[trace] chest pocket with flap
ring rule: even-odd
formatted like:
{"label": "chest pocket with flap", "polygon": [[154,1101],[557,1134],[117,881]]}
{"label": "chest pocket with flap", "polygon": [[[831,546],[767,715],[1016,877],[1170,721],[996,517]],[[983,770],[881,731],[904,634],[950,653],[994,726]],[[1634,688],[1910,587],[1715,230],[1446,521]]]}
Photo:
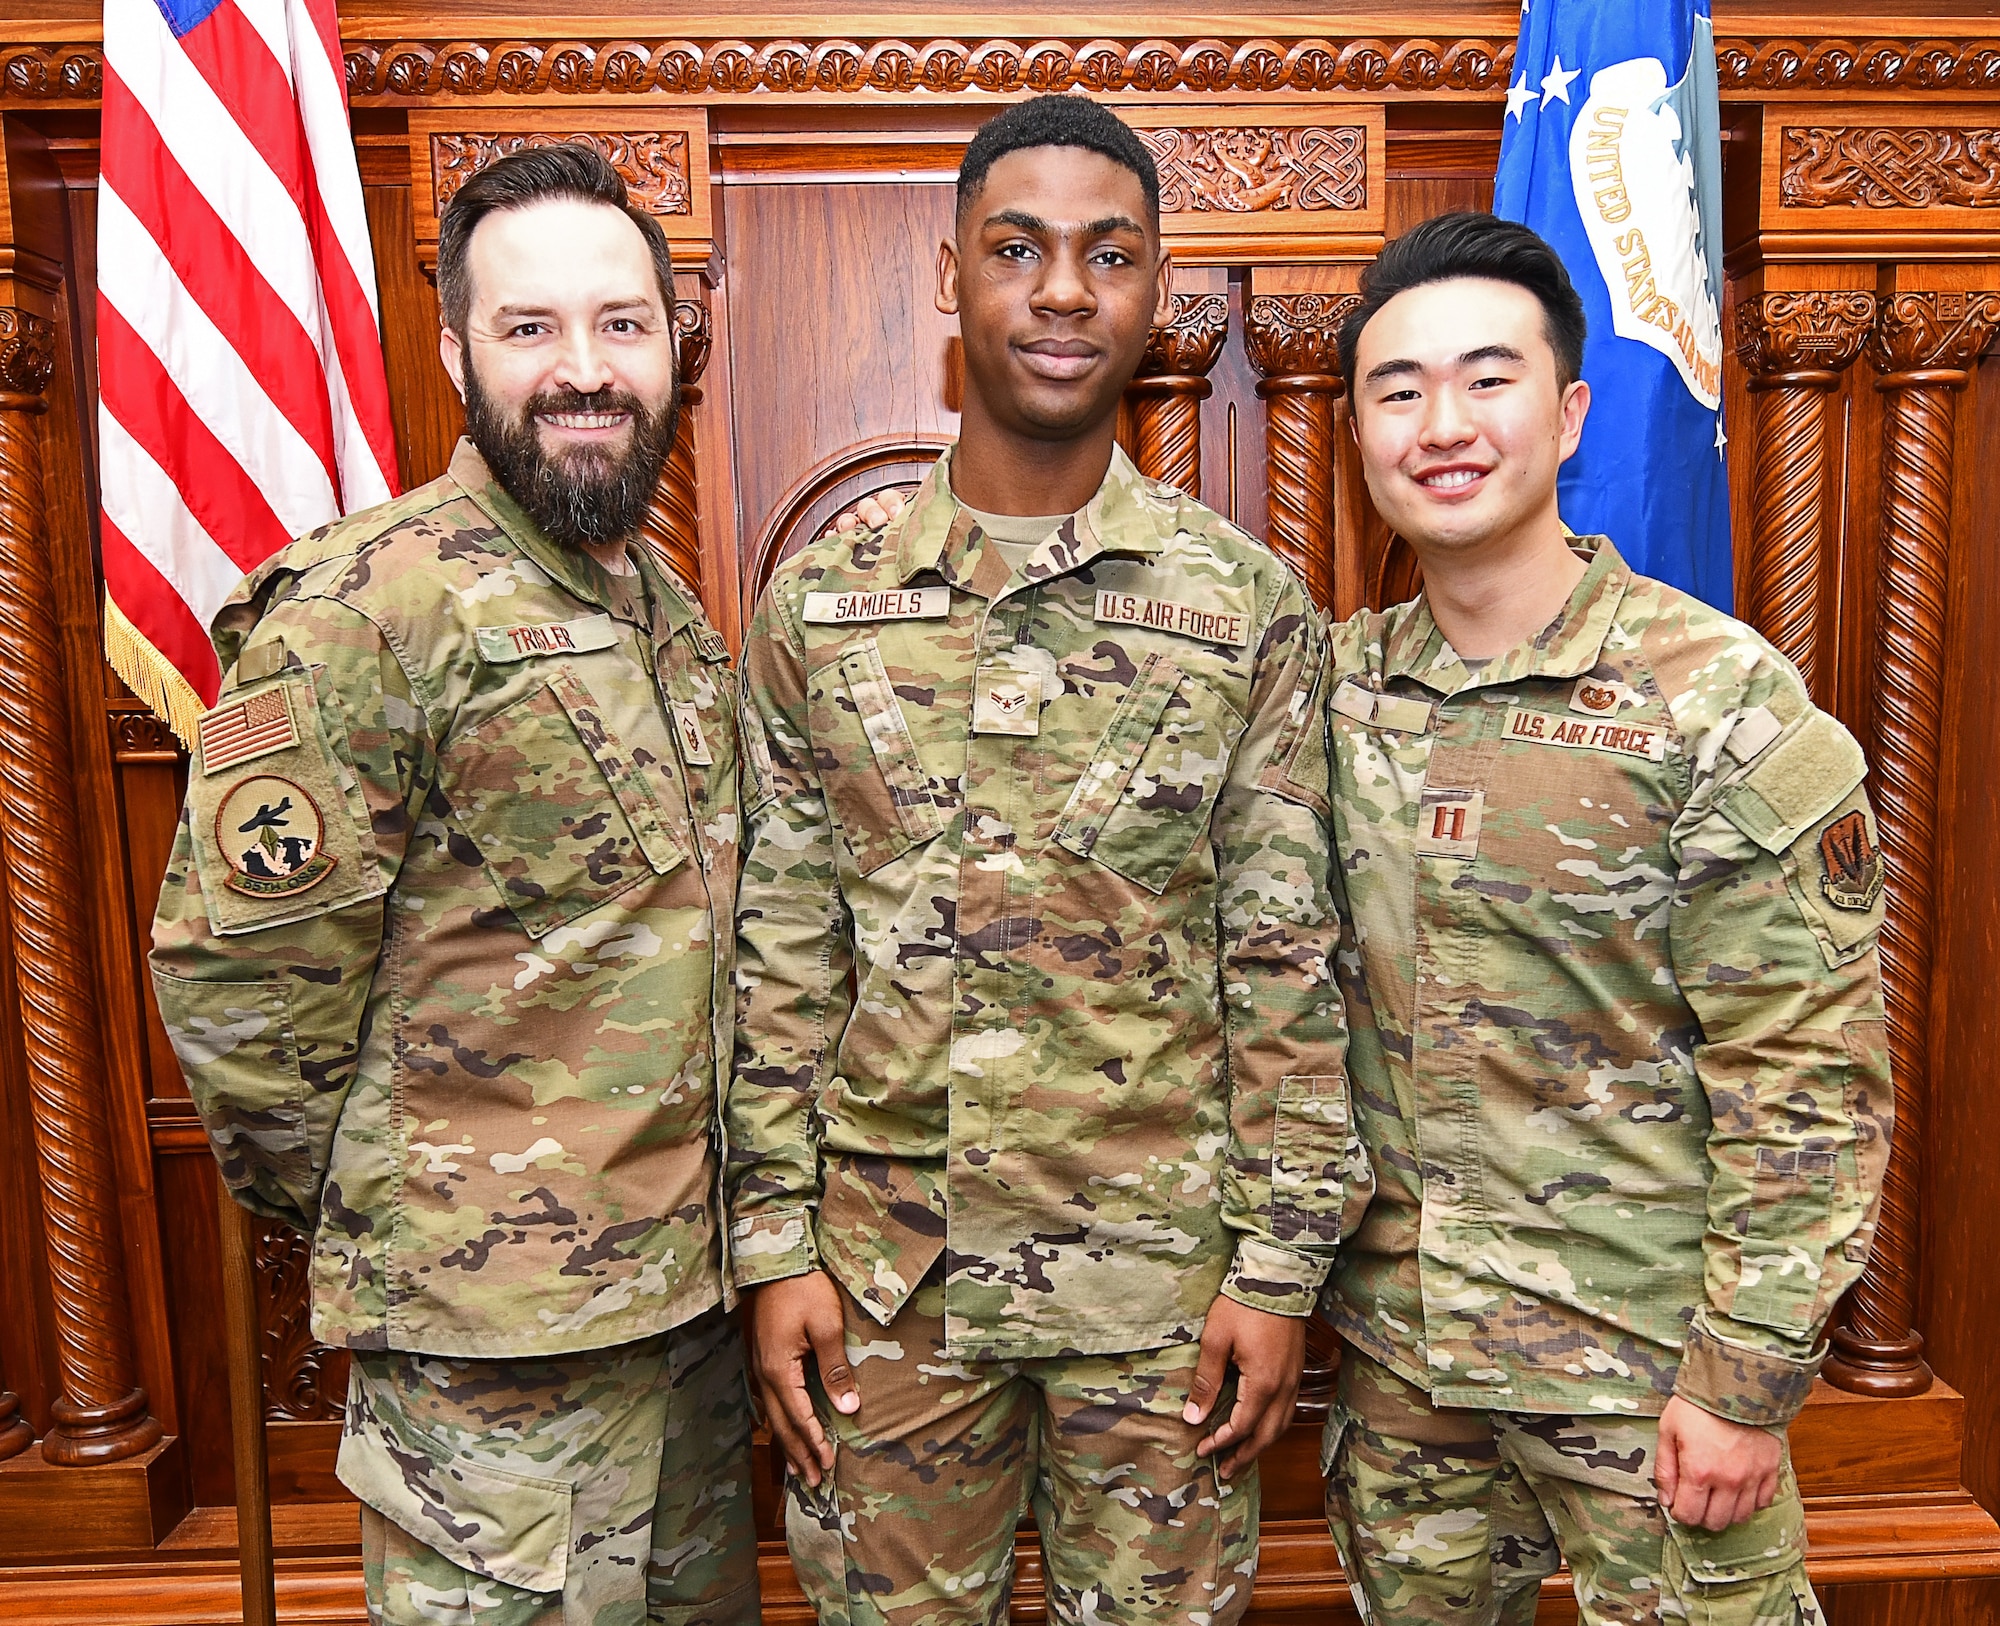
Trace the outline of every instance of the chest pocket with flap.
{"label": "chest pocket with flap", "polygon": [[865,875],[942,833],[944,820],[931,791],[911,732],[875,639],[869,636],[845,648],[834,661],[814,672],[809,681],[810,724],[823,788],[859,873]]}
{"label": "chest pocket with flap", "polygon": [[581,677],[565,664],[517,701],[453,740],[440,757],[441,782],[462,836],[472,843],[491,881],[529,935],[537,939],[631,888],[649,875],[669,873],[687,859],[687,850],[670,830],[652,791]]}
{"label": "chest pocket with flap", "polygon": [[1208,829],[1214,804],[1246,722],[1216,691],[1160,653],[1149,655],[1097,745],[1054,831],[1053,841],[1072,852],[1093,859],[1158,896]]}

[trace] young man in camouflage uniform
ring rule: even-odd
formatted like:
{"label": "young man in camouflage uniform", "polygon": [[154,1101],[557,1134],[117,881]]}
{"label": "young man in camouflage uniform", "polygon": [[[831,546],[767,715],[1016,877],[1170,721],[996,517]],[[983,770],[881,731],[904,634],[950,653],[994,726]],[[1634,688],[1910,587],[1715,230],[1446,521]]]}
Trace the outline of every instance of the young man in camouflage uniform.
{"label": "young man in camouflage uniform", "polygon": [[739,911],[739,1033],[729,1105],[733,1253],[768,1418],[793,1470],[786,1514],[793,1560],[825,1626],[1004,1620],[1018,1520],[1032,1503],[1042,1532],[1052,1620],[1228,1625],[1246,1608],[1256,1557],[1255,1455],[1288,1424],[1310,1304],[1369,1185],[1348,1120],[1327,880],[1318,624],[1298,582],[1268,552],[1188,497],[1142,478],[1112,442],[1119,398],[1170,298],[1153,163],[1127,127],[1082,99],[1047,97],[1002,113],[974,138],[961,171],[956,234],[941,247],[939,307],[959,317],[966,361],[962,432],[900,522],[820,539],[778,568],[745,644],[746,859]]}
{"label": "young man in camouflage uniform", "polygon": [[1556,515],[1557,472],[1584,423],[1583,309],[1554,253],[1527,229],[1480,215],[1432,220],[1385,249],[1342,336],[1357,438],[1374,502],[1422,562],[1424,596],[1333,633],[1329,690],[1334,821],[1349,926],[1341,961],[1357,1114],[1381,1183],[1373,1209],[1342,1257],[1326,1303],[1347,1347],[1325,1445],[1330,1519],[1364,1615],[1373,1623],[1532,1621],[1540,1579],[1567,1558],[1585,1621],[1791,1626],[1820,1619],[1803,1567],[1804,1521],[1784,1437],[1814,1378],[1826,1316],[1867,1259],[1892,1112],[1876,954],[1882,872],[1859,748],[1755,631],[1626,566],[1608,538],[1569,536]]}
{"label": "young man in camouflage uniform", "polygon": [[724,1311],[717,1155],[718,1069],[729,1055],[731,921],[738,841],[733,691],[724,648],[691,594],[633,540],[672,437],[676,403],[670,262],[661,232],[597,155],[570,145],[504,159],[465,184],[443,216],[439,260],[443,360],[466,399],[468,434],[441,480],[300,540],[245,579],[214,622],[225,692],[201,726],[181,831],[161,898],[152,959],[158,1002],[229,1185],[249,1208],[311,1231],[314,1336],[354,1351],[340,1477],[361,1499],[370,1619],[405,1626],[749,1625],[758,1614],[741,1346]]}

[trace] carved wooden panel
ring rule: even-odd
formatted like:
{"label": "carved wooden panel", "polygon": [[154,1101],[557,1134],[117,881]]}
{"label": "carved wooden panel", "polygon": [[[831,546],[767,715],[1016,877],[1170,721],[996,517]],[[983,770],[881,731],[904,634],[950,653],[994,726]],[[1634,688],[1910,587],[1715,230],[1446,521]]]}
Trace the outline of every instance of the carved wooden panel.
{"label": "carved wooden panel", "polygon": [[2000,207],[2000,128],[1786,126],[1782,132],[1780,191],[1785,208],[1856,206],[1880,209]]}
{"label": "carved wooden panel", "polygon": [[312,1238],[279,1222],[255,1221],[255,1239],[251,1261],[257,1296],[266,1415],[269,1421],[313,1421],[339,1418],[344,1411],[347,1353],[316,1344],[309,1331],[308,1275]]}
{"label": "carved wooden panel", "polygon": [[410,118],[411,198],[419,260],[427,271],[435,268],[440,213],[453,196],[478,171],[499,158],[526,149],[569,143],[587,145],[602,154],[624,178],[632,201],[660,219],[679,269],[707,269],[714,255],[706,115],[697,110],[589,109],[570,114],[548,109],[482,108],[445,112],[415,112]]}
{"label": "carved wooden panel", "polygon": [[497,159],[524,150],[567,144],[587,145],[609,161],[625,181],[632,203],[656,215],[686,215],[691,207],[687,137],[679,131],[623,133],[526,131],[501,134],[433,133],[430,142],[434,208],[440,214],[466,180]]}
{"label": "carved wooden panel", "polygon": [[1893,107],[1826,104],[1787,109],[1766,128],[1762,179],[1765,253],[1851,254],[1864,258],[2000,252],[2000,124],[1990,104],[1959,109],[1929,104]]}
{"label": "carved wooden panel", "polygon": [[1384,216],[1384,124],[1379,107],[1320,103],[1308,108],[1202,108],[1197,115],[1184,108],[1120,107],[1120,115],[1136,128],[1160,168],[1162,232],[1182,259],[1210,263],[1270,258],[1275,236],[1285,239],[1284,258],[1306,253],[1324,257],[1367,258],[1379,248]]}

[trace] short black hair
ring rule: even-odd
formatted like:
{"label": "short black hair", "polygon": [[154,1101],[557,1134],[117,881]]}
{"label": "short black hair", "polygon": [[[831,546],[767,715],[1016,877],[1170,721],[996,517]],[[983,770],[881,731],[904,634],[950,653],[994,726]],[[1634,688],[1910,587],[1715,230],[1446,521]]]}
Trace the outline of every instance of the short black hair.
{"label": "short black hair", "polygon": [[1464,277],[1513,283],[1533,294],[1543,307],[1546,336],[1555,356],[1559,384],[1565,387],[1580,377],[1587,326],[1584,308],[1556,251],[1532,228],[1488,213],[1456,212],[1430,218],[1390,242],[1361,276],[1361,303],[1345,318],[1338,335],[1339,363],[1350,400],[1354,400],[1356,357],[1360,336],[1368,321],[1396,295],[1420,286]]}
{"label": "short black hair", "polygon": [[982,125],[968,146],[957,179],[956,208],[960,218],[985,185],[989,170],[998,159],[1017,151],[1047,146],[1080,148],[1094,152],[1131,171],[1141,183],[1153,228],[1158,228],[1160,188],[1156,163],[1135,132],[1112,112],[1080,95],[1047,93],[1009,107]]}
{"label": "short black hair", "polygon": [[625,182],[610,162],[594,149],[572,141],[526,148],[494,161],[466,181],[449,201],[440,220],[437,283],[442,321],[463,338],[469,316],[471,281],[467,263],[470,240],[478,224],[491,214],[558,199],[600,203],[622,211],[646,240],[657,276],[664,310],[670,322],[676,305],[670,247],[658,219],[630,202]]}

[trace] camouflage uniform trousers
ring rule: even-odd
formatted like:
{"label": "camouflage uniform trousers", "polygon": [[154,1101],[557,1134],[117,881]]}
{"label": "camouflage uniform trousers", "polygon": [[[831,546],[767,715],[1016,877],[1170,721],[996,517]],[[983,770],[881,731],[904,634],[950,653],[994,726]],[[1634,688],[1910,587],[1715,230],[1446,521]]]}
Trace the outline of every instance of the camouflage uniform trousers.
{"label": "camouflage uniform trousers", "polygon": [[750,1454],[751,1427],[740,1338],[732,1320],[713,1309],[678,1329],[607,1350],[535,1359],[470,1359],[397,1352],[355,1352],[339,1467],[340,1478],[362,1499],[364,1578],[371,1626],[755,1626],[759,1616]]}
{"label": "camouflage uniform trousers", "polygon": [[1259,1497],[1255,1468],[1224,1485],[1194,1447],[1204,1432],[1180,1417],[1198,1352],[1192,1344],[1121,1354],[967,1363],[944,1352],[942,1268],[935,1268],[887,1329],[862,1313],[844,1291],[847,1353],[863,1404],[852,1418],[836,1414],[816,1390],[816,1406],[836,1445],[836,1465],[816,1490],[791,1475],[786,1504],[787,1538],[796,1573],[823,1626],[1004,1626],[1012,1588],[1016,1529],[1031,1505],[1040,1532],[1050,1621],[1234,1626],[1248,1605],[1256,1565]]}
{"label": "camouflage uniform trousers", "polygon": [[1689,1626],[1825,1626],[1804,1569],[1804,1513],[1788,1457],[1771,1507],[1720,1533],[1682,1525],[1662,1514],[1653,1485],[1659,1420],[1638,1416],[1524,1414],[1433,1407],[1426,1393],[1349,1346],[1343,1349],[1338,1401],[1328,1418],[1322,1452],[1328,1518],[1359,1610],[1368,1626],[1525,1626],[1534,1621],[1541,1580],[1568,1560],[1584,1626],[1673,1623]]}

